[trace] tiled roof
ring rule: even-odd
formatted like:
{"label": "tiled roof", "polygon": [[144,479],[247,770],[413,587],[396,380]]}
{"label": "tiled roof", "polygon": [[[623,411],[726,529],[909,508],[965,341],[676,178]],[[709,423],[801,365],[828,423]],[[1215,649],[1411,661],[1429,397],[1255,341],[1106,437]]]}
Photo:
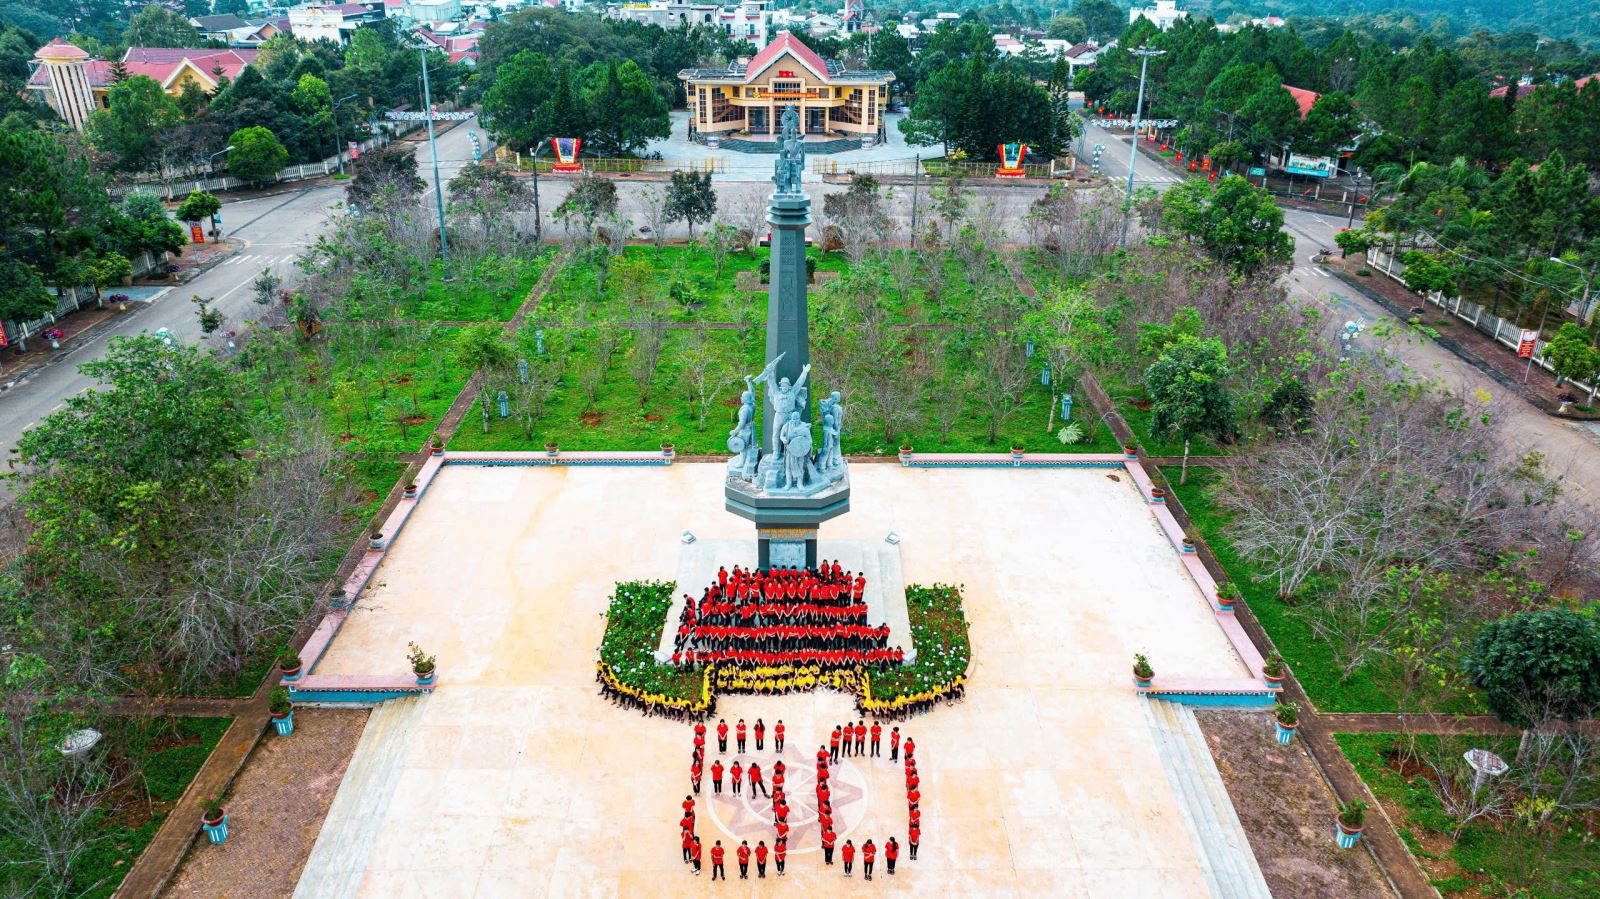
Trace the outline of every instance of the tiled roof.
{"label": "tiled roof", "polygon": [[825,79],[830,74],[827,64],[821,57],[788,31],[780,31],[777,37],[758,53],[751,61],[747,68],[747,78],[756,77],[774,61],[786,52],[792,55],[803,64]]}
{"label": "tiled roof", "polygon": [[35,53],[36,58],[45,59],[89,59],[89,54],[80,48],[60,38],[55,38]]}
{"label": "tiled roof", "polygon": [[[214,70],[220,67],[224,76],[234,79],[260,54],[257,49],[137,48],[128,49],[123,58],[128,74],[146,76],[165,86],[169,80],[187,60],[209,79],[214,77]],[[86,59],[85,72],[92,87],[108,87],[111,83],[111,62],[99,59]],[[42,87],[48,84],[47,74],[41,67],[29,80],[30,85]]]}
{"label": "tiled roof", "polygon": [[1286,84],[1281,85],[1293,96],[1298,106],[1300,119],[1304,120],[1321,95],[1316,92],[1291,86]]}

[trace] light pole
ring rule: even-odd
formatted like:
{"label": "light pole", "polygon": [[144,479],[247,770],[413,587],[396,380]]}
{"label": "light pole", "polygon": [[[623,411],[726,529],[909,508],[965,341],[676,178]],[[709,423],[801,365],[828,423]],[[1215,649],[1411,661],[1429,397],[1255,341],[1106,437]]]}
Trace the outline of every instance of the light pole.
{"label": "light pole", "polygon": [[1356,169],[1352,174],[1352,181],[1354,192],[1351,200],[1349,216],[1347,223],[1346,230],[1353,228],[1353,222],[1356,205],[1359,200],[1359,183],[1362,176],[1360,169]]}
{"label": "light pole", "polygon": [[212,172],[212,161],[218,156],[223,155],[234,150],[236,148],[232,145],[228,145],[224,150],[218,151],[209,155],[206,160],[206,167],[208,172]]}
{"label": "light pole", "polygon": [[1141,71],[1138,95],[1133,123],[1133,134],[1128,171],[1124,223],[1119,246],[1125,247],[1132,215],[1132,195],[1134,187],[1135,168],[1139,144],[1139,130],[1148,64],[1149,58],[1163,55],[1165,51],[1141,48],[1130,51],[1141,58]]}
{"label": "light pole", "polygon": [[[1582,305],[1582,311],[1580,315],[1580,321],[1587,324],[1589,320],[1591,300],[1591,290],[1596,271],[1600,266],[1591,266],[1585,276],[1585,286],[1581,301]],[[1583,267],[1551,255],[1549,261],[1583,272]]]}
{"label": "light pole", "polygon": [[338,166],[339,175],[344,175],[343,156],[340,145],[337,117],[337,108],[343,103],[360,95],[353,93],[333,101],[330,112],[335,140],[335,155]]}
{"label": "light pole", "polygon": [[435,140],[434,117],[431,102],[431,93],[425,48],[419,48],[422,72],[424,112],[428,135],[433,174],[441,253],[441,258],[446,268],[446,277],[448,277],[448,266],[449,262],[444,210],[438,163],[438,154]]}

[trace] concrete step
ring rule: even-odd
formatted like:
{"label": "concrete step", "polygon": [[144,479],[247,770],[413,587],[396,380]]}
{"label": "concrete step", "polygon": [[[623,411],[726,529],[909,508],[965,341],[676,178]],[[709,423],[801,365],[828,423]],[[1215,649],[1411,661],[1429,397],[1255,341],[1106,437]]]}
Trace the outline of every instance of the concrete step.
{"label": "concrete step", "polygon": [[1200,859],[1209,892],[1219,899],[1271,899],[1271,895],[1192,710],[1181,704],[1155,699],[1147,700],[1146,714],[1170,783],[1180,802],[1186,826]]}
{"label": "concrete step", "polygon": [[398,698],[381,704],[373,709],[294,892],[294,899],[353,899],[357,896],[370,852],[386,817],[404,759],[409,752],[412,732],[422,717],[426,696]]}

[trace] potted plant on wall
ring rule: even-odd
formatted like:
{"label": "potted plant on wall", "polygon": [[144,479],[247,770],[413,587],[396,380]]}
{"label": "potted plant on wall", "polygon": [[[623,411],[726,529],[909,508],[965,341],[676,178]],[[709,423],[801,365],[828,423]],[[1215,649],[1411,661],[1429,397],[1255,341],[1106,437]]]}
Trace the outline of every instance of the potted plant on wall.
{"label": "potted plant on wall", "polygon": [[1011,458],[1015,461],[1019,461],[1024,457],[1025,448],[1021,440],[1012,440],[1010,447],[1010,452]]}
{"label": "potted plant on wall", "polygon": [[903,437],[898,449],[898,454],[900,462],[904,464],[908,462],[913,452],[913,448],[908,437]]}
{"label": "potted plant on wall", "polygon": [[1159,504],[1164,503],[1166,492],[1162,487],[1152,487],[1150,490],[1150,502],[1154,504]]}
{"label": "potted plant on wall", "polygon": [[1132,671],[1134,680],[1137,687],[1144,688],[1150,687],[1154,676],[1153,670],[1146,656],[1141,653],[1136,653],[1134,657],[1134,663]]}
{"label": "potted plant on wall", "polygon": [[293,653],[286,653],[280,657],[279,664],[283,679],[289,681],[297,681],[302,673],[302,662],[299,656]]}
{"label": "potted plant on wall", "polygon": [[329,600],[330,609],[335,611],[342,610],[348,607],[349,603],[349,597],[347,592],[343,587],[336,588],[330,593]]}
{"label": "potted plant on wall", "polygon": [[228,817],[223,806],[221,794],[206,800],[202,803],[202,828],[212,844],[221,844],[226,841],[228,834]]}
{"label": "potted plant on wall", "polygon": [[556,437],[553,434],[548,436],[545,442],[545,449],[547,456],[554,457],[558,455],[559,449]]}
{"label": "potted plant on wall", "polygon": [[1336,820],[1337,829],[1336,838],[1340,848],[1349,849],[1356,845],[1365,829],[1365,813],[1367,806],[1364,801],[1357,799],[1340,804]]}
{"label": "potted plant on wall", "polygon": [[1236,584],[1228,581],[1217,588],[1216,595],[1219,608],[1224,611],[1232,611],[1240,597],[1240,593]]}
{"label": "potted plant on wall", "polygon": [[404,499],[416,499],[418,495],[419,491],[418,485],[413,482],[408,482],[404,488],[403,495]]}
{"label": "potted plant on wall", "polygon": [[269,699],[269,712],[276,733],[280,736],[290,736],[293,732],[294,705],[287,689],[281,686],[273,689]]}
{"label": "potted plant on wall", "polygon": [[672,459],[675,455],[675,443],[668,441],[663,441],[660,446],[662,456],[668,459]]}
{"label": "potted plant on wall", "polygon": [[430,454],[434,456],[442,456],[444,453],[444,444],[442,438],[436,434],[430,439]]}
{"label": "potted plant on wall", "polygon": [[434,684],[436,676],[435,665],[436,661],[434,656],[426,654],[415,642],[410,642],[408,648],[408,659],[410,663],[418,685],[427,686]]}
{"label": "potted plant on wall", "polygon": [[1276,737],[1278,743],[1286,745],[1291,742],[1298,727],[1298,705],[1293,702],[1278,702],[1275,711]]}
{"label": "potted plant on wall", "polygon": [[1267,656],[1262,665],[1262,679],[1270,687],[1281,687],[1286,675],[1286,668],[1283,658],[1278,652],[1274,651]]}
{"label": "potted plant on wall", "polygon": [[1128,444],[1123,447],[1125,458],[1131,460],[1137,458],[1137,449],[1135,445],[1131,444]]}
{"label": "potted plant on wall", "polygon": [[369,533],[369,547],[374,550],[383,549],[383,544],[384,536],[381,531],[375,530]]}

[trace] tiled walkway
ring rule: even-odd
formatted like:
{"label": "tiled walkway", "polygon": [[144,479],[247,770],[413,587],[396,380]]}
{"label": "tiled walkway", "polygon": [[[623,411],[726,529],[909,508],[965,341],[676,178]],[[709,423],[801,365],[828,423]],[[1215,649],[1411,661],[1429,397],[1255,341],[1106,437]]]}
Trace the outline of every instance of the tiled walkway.
{"label": "tiled walkway", "polygon": [[[445,469],[318,670],[329,673],[389,670],[412,638],[439,655],[440,683],[404,736],[404,761],[392,781],[365,787],[390,791],[362,879],[347,891],[300,889],[315,896],[678,895],[706,887],[681,864],[674,813],[687,788],[688,726],[619,711],[597,697],[592,669],[610,587],[616,580],[666,576],[676,569],[680,533],[688,526],[704,539],[748,538],[748,525],[721,510],[720,465],[675,465],[668,469]],[[927,471],[881,464],[853,471],[854,512],[825,526],[825,536],[872,540],[899,531],[907,582],[964,584],[976,658],[967,700],[902,725],[918,742],[924,782],[923,856],[874,888],[911,887],[948,894],[1108,896],[1203,896],[1201,869],[1126,672],[1134,650],[1147,651],[1163,670],[1196,675],[1242,676],[1242,666],[1131,484],[1101,471]],[[820,693],[779,698],[724,697],[718,708],[727,718],[785,720],[794,749],[811,748],[852,709],[847,696]],[[881,760],[856,766],[867,800],[848,838],[906,839],[903,781]],[[864,888],[796,841],[785,891]],[[702,837],[716,839],[723,827],[702,796]]]}

